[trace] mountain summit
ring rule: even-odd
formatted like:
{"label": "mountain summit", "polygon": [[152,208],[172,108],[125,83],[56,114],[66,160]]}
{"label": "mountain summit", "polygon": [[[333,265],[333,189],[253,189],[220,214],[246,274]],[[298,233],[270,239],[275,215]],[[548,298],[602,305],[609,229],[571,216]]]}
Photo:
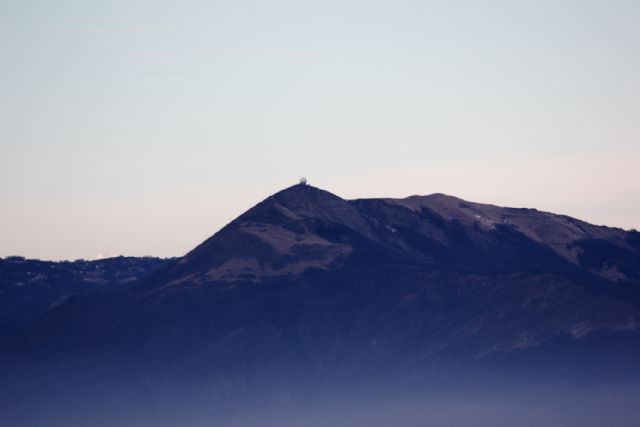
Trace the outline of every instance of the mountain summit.
{"label": "mountain summit", "polygon": [[297,276],[309,269],[324,269],[337,267],[351,254],[352,246],[323,232],[323,227],[342,227],[366,236],[371,236],[370,227],[354,205],[328,192],[303,184],[299,184],[281,191],[263,201],[239,217],[185,256],[171,273],[172,285],[184,282],[197,283],[220,280],[226,281],[257,280],[267,277],[285,276]]}
{"label": "mountain summit", "polygon": [[596,226],[565,216],[528,209],[505,208],[469,202],[447,195],[414,196],[403,199],[368,199],[348,201],[326,191],[304,184],[300,184],[285,189],[266,199],[243,214],[181,259],[169,275],[172,279],[171,284],[250,280],[254,281],[269,277],[287,277],[298,276],[309,270],[339,269],[349,257],[366,254],[387,257],[388,261],[443,268],[470,269],[480,271],[511,271],[526,268],[544,270],[573,270],[574,274],[587,273],[616,282],[640,279],[640,271],[635,261],[638,249],[637,235],[620,229]]}

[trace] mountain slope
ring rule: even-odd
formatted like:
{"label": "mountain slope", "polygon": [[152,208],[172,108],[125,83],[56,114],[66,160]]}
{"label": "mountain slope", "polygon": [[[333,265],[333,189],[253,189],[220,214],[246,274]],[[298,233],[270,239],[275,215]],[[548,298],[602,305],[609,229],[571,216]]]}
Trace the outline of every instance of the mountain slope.
{"label": "mountain slope", "polygon": [[14,333],[26,324],[34,322],[50,309],[75,296],[110,292],[127,285],[147,276],[172,260],[148,257],[121,257],[90,261],[82,260],[58,262],[27,259],[20,257],[10,257],[0,260],[0,340]]}

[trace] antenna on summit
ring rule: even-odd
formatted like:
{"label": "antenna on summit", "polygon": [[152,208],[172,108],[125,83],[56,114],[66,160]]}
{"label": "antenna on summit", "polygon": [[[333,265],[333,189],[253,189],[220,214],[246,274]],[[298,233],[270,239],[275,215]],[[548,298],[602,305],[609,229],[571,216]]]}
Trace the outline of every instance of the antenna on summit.
{"label": "antenna on summit", "polygon": [[307,179],[305,177],[301,177],[303,178],[300,178],[299,184],[302,185],[307,185]]}

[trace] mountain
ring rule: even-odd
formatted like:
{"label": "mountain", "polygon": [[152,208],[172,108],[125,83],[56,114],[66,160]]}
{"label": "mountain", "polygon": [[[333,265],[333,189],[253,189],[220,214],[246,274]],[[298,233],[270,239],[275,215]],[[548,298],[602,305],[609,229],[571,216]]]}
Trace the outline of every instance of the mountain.
{"label": "mountain", "polygon": [[254,206],[183,257],[172,260],[131,284],[59,300],[0,344],[1,376],[25,390],[42,389],[41,379],[45,371],[48,386],[77,377],[77,384],[129,384],[131,389],[167,395],[197,396],[207,402],[247,401],[249,394],[257,399],[323,390],[330,394],[355,387],[420,389],[476,380],[493,383],[568,382],[637,384],[640,365],[640,232],[593,225],[563,215],[474,203],[441,194],[394,199],[347,200],[309,185],[295,185],[276,194]]}

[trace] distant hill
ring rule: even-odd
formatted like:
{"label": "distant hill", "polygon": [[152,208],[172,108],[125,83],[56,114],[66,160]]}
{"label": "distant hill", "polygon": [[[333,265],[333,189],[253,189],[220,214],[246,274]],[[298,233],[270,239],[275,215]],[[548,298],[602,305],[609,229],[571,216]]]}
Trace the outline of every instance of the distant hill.
{"label": "distant hill", "polygon": [[80,260],[55,262],[14,257],[0,258],[0,331],[0,336],[5,336],[15,328],[26,323],[37,321],[42,314],[74,296],[110,292],[147,276],[162,266],[168,264],[172,260],[149,257],[118,257],[92,261]]}

